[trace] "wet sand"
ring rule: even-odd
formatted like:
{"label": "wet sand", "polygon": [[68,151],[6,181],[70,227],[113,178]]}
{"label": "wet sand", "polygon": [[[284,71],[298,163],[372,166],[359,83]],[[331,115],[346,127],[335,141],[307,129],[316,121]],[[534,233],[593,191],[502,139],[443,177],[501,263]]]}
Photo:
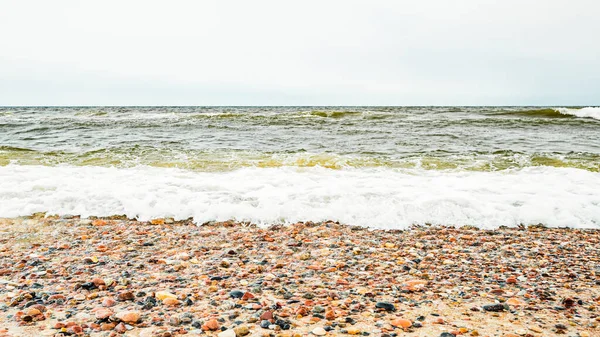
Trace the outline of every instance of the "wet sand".
{"label": "wet sand", "polygon": [[149,223],[120,219],[84,219],[68,217],[0,219],[0,336],[61,336],[65,335],[100,336],[173,336],[182,334],[232,337],[239,336],[359,335],[366,336],[600,336],[600,230],[551,229],[541,226],[479,230],[475,228],[416,227],[403,231],[374,230],[332,223],[303,223],[265,228],[232,222],[195,225],[190,221],[176,222],[170,219],[157,219]]}

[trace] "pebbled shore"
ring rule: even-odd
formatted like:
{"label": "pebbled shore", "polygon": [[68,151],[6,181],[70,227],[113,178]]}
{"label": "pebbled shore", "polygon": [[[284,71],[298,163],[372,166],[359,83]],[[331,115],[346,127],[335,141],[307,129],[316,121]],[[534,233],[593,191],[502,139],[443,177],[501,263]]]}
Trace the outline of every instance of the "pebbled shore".
{"label": "pebbled shore", "polygon": [[551,229],[540,226],[480,231],[475,228],[417,227],[404,231],[373,230],[331,223],[308,223],[264,228],[232,222],[195,225],[190,221],[176,222],[170,219],[141,222],[124,219],[88,219],[33,216],[14,219],[0,219],[0,336],[153,336],[200,335],[228,337],[251,336],[363,335],[368,336],[600,336],[600,230]]}

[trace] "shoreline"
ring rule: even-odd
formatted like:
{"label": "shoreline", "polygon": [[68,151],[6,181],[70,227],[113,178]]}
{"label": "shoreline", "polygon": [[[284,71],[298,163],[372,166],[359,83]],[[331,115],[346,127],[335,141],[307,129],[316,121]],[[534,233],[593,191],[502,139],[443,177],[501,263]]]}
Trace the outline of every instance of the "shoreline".
{"label": "shoreline", "polygon": [[60,336],[72,334],[95,336],[125,335],[132,336],[218,335],[229,336],[361,335],[366,336],[551,336],[593,336],[600,333],[600,230],[535,226],[487,230],[470,227],[419,226],[403,230],[384,230],[328,223],[303,223],[262,227],[230,221],[197,225],[188,220],[157,219],[145,222],[114,217],[92,219],[46,217],[34,216],[0,220],[0,332],[0,336]]}

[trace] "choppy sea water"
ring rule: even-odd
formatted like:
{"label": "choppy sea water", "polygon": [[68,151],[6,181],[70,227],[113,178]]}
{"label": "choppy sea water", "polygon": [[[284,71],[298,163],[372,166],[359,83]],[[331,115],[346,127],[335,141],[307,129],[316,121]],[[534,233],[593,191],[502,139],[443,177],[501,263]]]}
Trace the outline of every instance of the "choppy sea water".
{"label": "choppy sea water", "polygon": [[0,218],[43,212],[54,214],[106,215],[123,214],[141,219],[169,216],[180,218],[194,217],[197,222],[234,219],[259,223],[332,220],[380,228],[404,228],[412,224],[472,225],[487,228],[543,223],[551,226],[600,227],[600,108],[528,107],[67,107],[0,108]]}

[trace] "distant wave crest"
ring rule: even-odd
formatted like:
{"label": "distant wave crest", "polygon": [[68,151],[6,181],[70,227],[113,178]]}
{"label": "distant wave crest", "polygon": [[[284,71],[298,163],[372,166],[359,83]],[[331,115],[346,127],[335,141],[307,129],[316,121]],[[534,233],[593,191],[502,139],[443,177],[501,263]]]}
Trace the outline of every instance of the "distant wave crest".
{"label": "distant wave crest", "polygon": [[503,111],[497,114],[500,115],[506,115],[539,118],[574,118],[578,117],[583,118],[591,118],[600,120],[600,107],[569,108],[561,107],[559,108],[547,108],[535,109],[517,110]]}
{"label": "distant wave crest", "polygon": [[600,120],[600,107],[586,107],[584,108],[560,108],[556,109],[560,114],[564,115],[568,115],[585,118],[591,118],[595,119]]}

